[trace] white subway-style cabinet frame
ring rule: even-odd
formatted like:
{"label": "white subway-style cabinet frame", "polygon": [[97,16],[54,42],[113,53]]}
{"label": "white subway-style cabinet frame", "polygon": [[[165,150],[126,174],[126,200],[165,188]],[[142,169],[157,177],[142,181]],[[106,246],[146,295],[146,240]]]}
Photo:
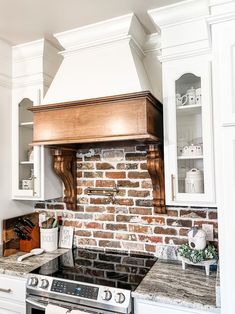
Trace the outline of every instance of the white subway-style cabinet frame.
{"label": "white subway-style cabinet frame", "polygon": [[[164,119],[164,149],[166,205],[209,206],[215,206],[214,171],[213,148],[213,128],[212,111],[211,88],[211,62],[209,57],[207,55],[184,58],[186,59],[169,61],[163,63],[163,97]],[[186,104],[182,106],[177,106],[176,101],[177,83],[185,75],[199,81],[186,82],[189,84],[182,87],[185,93],[190,84],[195,88],[201,88],[201,103],[193,105]],[[186,192],[185,181],[186,173],[193,168],[198,168],[203,175],[203,189],[199,192]],[[198,156],[181,156],[179,153],[179,137],[185,136],[188,147],[193,144],[195,139],[202,138],[197,141],[202,141],[202,155]]]}

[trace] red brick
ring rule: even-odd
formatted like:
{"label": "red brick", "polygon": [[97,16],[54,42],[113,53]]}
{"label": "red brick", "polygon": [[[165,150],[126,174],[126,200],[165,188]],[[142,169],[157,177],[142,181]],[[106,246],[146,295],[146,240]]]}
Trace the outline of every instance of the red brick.
{"label": "red brick", "polygon": [[165,244],[172,244],[179,245],[186,244],[188,242],[187,239],[178,238],[174,237],[165,237]]}
{"label": "red brick", "polygon": [[133,179],[148,179],[150,177],[148,172],[146,171],[138,172],[140,171],[129,171],[128,174],[128,178]]}
{"label": "red brick", "polygon": [[147,149],[146,145],[142,144],[144,145],[137,145],[136,147],[136,151],[140,151],[145,152],[147,151]]}
{"label": "red brick", "polygon": [[90,203],[93,204],[102,204],[100,205],[110,204],[111,201],[110,198],[90,198]]}
{"label": "red brick", "polygon": [[115,207],[113,206],[107,206],[106,209],[107,213],[115,213]]}
{"label": "red brick", "polygon": [[164,225],[165,223],[165,218],[163,217],[158,217],[150,216],[146,217],[147,216],[141,218],[143,222],[144,220],[146,223],[151,224]]}
{"label": "red brick", "polygon": [[128,192],[128,196],[133,197],[141,197],[139,198],[144,197],[148,197],[150,195],[150,191],[144,190],[129,190]]}
{"label": "red brick", "polygon": [[177,235],[177,233],[176,229],[171,228],[155,227],[154,229],[154,233],[157,234],[172,235]]}
{"label": "red brick", "polygon": [[86,187],[94,187],[94,180],[88,180],[80,179],[78,180],[77,181],[77,186]]}
{"label": "red brick", "polygon": [[95,220],[102,221],[114,221],[115,219],[114,215],[112,214],[101,214],[99,215],[100,214],[96,215]]}
{"label": "red brick", "polygon": [[217,212],[208,212],[208,215],[209,219],[217,219]]}
{"label": "red brick", "polygon": [[192,227],[192,220],[176,219],[167,219],[167,225],[169,225],[175,227],[188,227],[188,228]]}
{"label": "red brick", "polygon": [[56,210],[54,209],[60,210],[64,210],[65,208],[64,204],[47,204],[47,209],[53,209]]}
{"label": "red brick", "polygon": [[99,246],[102,247],[121,248],[121,245],[119,241],[114,241],[100,240],[99,242]]}
{"label": "red brick", "polygon": [[151,208],[139,207],[133,207],[129,209],[130,214],[146,215],[150,215],[152,214],[152,210]]}
{"label": "red brick", "polygon": [[105,238],[112,239],[114,237],[114,233],[110,232],[98,231],[94,231],[93,234],[94,237],[97,238]]}
{"label": "red brick", "polygon": [[97,180],[96,183],[96,187],[115,187],[115,181],[113,180]]}
{"label": "red brick", "polygon": [[154,245],[149,244],[145,244],[145,249],[148,253],[149,252],[155,253],[156,251],[156,246]]}
{"label": "red brick", "polygon": [[140,169],[143,170],[147,170],[147,163],[141,163],[140,165]]}
{"label": "red brick", "polygon": [[119,222],[130,222],[130,220],[135,216],[127,215],[117,215],[116,217],[116,221]]}
{"label": "red brick", "polygon": [[114,166],[109,163],[104,163],[106,162],[102,163],[96,163],[96,168],[99,170],[105,170],[114,169]]}
{"label": "red brick", "polygon": [[91,237],[92,235],[91,231],[83,230],[77,230],[75,233],[75,235],[82,237]]}
{"label": "red brick", "polygon": [[83,247],[90,246],[97,246],[97,241],[95,239],[85,238],[77,238],[77,241],[76,242],[78,246],[85,246]]}
{"label": "red brick", "polygon": [[181,228],[179,231],[179,235],[182,236],[187,236],[190,229],[188,228]]}
{"label": "red brick", "polygon": [[76,172],[77,178],[82,178],[83,176],[83,172],[82,171],[78,171]]}
{"label": "red brick", "polygon": [[150,228],[148,226],[134,225],[129,225],[129,230],[130,232],[141,233],[148,233],[150,232]]}
{"label": "red brick", "polygon": [[163,238],[162,237],[150,236],[143,235],[139,235],[139,240],[143,242],[157,243],[161,243],[163,242]]}
{"label": "red brick", "polygon": [[44,203],[36,203],[35,208],[41,209],[45,209],[46,204]]}
{"label": "red brick", "polygon": [[117,194],[118,197],[121,197],[126,196],[126,190],[124,189],[119,189],[118,193]]}
{"label": "red brick", "polygon": [[79,195],[83,194],[83,189],[81,188],[77,188],[77,195]]}
{"label": "red brick", "polygon": [[133,200],[131,199],[127,199],[119,198],[121,199],[116,199],[115,202],[115,204],[125,206],[133,206],[134,204]]}
{"label": "red brick", "polygon": [[109,230],[120,230],[127,231],[127,225],[125,224],[113,224],[109,223],[107,224],[106,225],[106,229]]}
{"label": "red brick", "polygon": [[134,188],[139,187],[139,182],[133,182],[129,180],[118,180],[118,186],[121,187],[129,187]]}
{"label": "red brick", "polygon": [[178,211],[176,210],[171,209],[167,209],[167,216],[178,217]]}
{"label": "red brick", "polygon": [[151,180],[145,180],[147,181],[142,181],[141,186],[141,188],[148,189],[152,189],[152,184]]}
{"label": "red brick", "polygon": [[117,169],[122,170],[131,170],[138,169],[138,164],[136,163],[121,163],[117,164]]}
{"label": "red brick", "polygon": [[102,223],[94,222],[87,222],[89,223],[85,223],[85,227],[88,229],[102,229],[103,228],[103,224]]}
{"label": "red brick", "polygon": [[94,213],[98,212],[102,212],[106,211],[106,210],[104,206],[87,206],[86,208],[86,212],[94,212]]}
{"label": "red brick", "polygon": [[77,203],[80,204],[88,204],[89,202],[89,198],[87,197],[80,197],[77,199]]}
{"label": "red brick", "polygon": [[192,214],[190,215],[195,215],[196,218],[198,215],[198,218],[206,218],[207,213],[206,212],[205,210],[200,210],[192,209],[194,210],[189,209],[191,210],[180,210],[180,216],[186,216]]}
{"label": "red brick", "polygon": [[94,163],[91,163],[86,162],[82,163],[77,163],[77,168],[81,170],[89,170],[94,169]]}
{"label": "red brick", "polygon": [[136,207],[137,206],[144,207],[152,207],[152,200],[144,199],[137,199],[135,202]]}
{"label": "red brick", "polygon": [[101,159],[100,155],[96,155],[89,157],[85,156],[85,161],[100,161]]}
{"label": "red brick", "polygon": [[146,160],[146,152],[142,153],[126,153],[125,159],[128,160],[133,161],[137,161]]}
{"label": "red brick", "polygon": [[64,226],[71,226],[77,228],[81,228],[82,224],[80,221],[76,221],[66,220],[64,222]]}
{"label": "red brick", "polygon": [[103,176],[103,172],[99,171],[94,171],[90,172],[84,172],[84,177],[87,178],[102,178]]}
{"label": "red brick", "polygon": [[126,173],[124,172],[106,172],[105,174],[106,178],[117,179],[125,179],[126,177]]}
{"label": "red brick", "polygon": [[115,236],[115,238],[119,240],[132,241],[137,241],[137,236],[136,234],[124,233],[116,233]]}
{"label": "red brick", "polygon": [[76,212],[84,212],[84,206],[80,205],[77,205],[76,210]]}

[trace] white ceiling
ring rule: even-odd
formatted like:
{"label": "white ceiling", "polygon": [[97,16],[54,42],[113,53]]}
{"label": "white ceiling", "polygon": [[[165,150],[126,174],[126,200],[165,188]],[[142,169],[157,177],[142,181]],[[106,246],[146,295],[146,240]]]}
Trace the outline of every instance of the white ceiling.
{"label": "white ceiling", "polygon": [[39,39],[44,37],[51,39],[53,33],[61,32],[82,26],[129,13],[134,12],[144,26],[147,32],[151,33],[155,31],[154,26],[147,14],[147,10],[174,3],[182,0],[0,0],[0,37],[15,45],[22,43]]}

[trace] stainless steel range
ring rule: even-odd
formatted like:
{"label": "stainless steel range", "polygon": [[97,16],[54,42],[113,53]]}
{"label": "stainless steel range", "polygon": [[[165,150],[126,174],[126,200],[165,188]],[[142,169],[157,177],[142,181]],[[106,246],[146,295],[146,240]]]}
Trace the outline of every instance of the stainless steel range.
{"label": "stainless steel range", "polygon": [[131,291],[135,290],[156,260],[154,256],[150,255],[128,254],[117,252],[80,249],[76,249],[65,254],[53,260],[32,272],[28,277],[27,286],[27,314],[37,314],[46,313],[46,309],[49,304],[63,308],[68,313],[73,310],[77,310],[89,314],[103,313],[106,314],[133,313],[133,308],[131,295]]}

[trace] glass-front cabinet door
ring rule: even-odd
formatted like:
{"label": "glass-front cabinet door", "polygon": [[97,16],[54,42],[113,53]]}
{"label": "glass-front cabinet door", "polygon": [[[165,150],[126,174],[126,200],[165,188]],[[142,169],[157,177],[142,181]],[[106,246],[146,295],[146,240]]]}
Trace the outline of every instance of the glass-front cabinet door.
{"label": "glass-front cabinet door", "polygon": [[211,206],[215,204],[214,191],[213,142],[212,125],[211,94],[211,86],[210,61],[201,57],[197,57],[182,61],[174,61],[164,65],[163,69],[164,79],[163,83],[164,89],[164,101],[165,167],[166,197],[167,204],[199,206]]}

